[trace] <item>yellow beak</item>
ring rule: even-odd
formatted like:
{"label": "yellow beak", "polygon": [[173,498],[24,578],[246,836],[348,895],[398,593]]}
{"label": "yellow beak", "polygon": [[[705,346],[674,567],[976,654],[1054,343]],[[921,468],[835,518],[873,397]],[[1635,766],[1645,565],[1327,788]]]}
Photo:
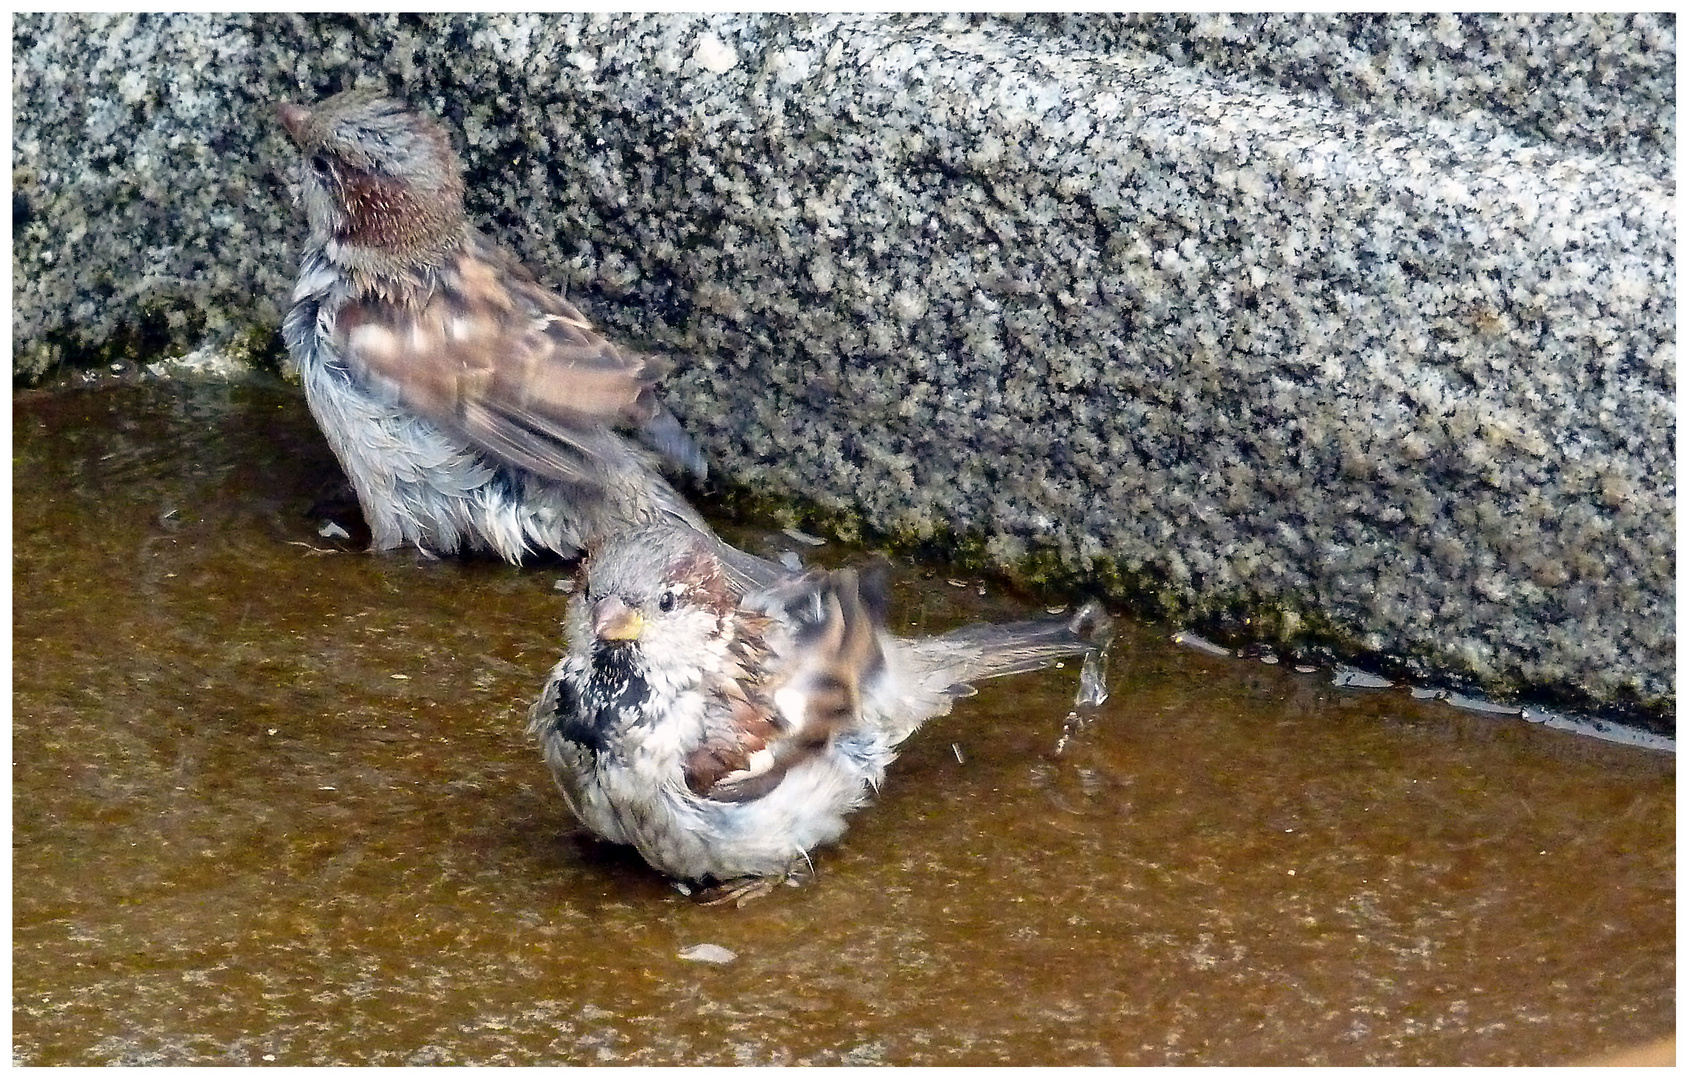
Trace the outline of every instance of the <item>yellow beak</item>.
{"label": "yellow beak", "polygon": [[630,607],[616,596],[608,596],[597,602],[592,609],[593,630],[596,638],[603,641],[630,641],[638,639],[643,630],[644,621],[638,611]]}

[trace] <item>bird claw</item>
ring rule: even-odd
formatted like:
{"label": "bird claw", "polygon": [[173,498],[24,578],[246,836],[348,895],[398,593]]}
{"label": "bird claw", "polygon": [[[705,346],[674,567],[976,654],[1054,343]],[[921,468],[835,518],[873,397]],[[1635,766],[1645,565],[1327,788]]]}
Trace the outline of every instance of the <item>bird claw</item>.
{"label": "bird claw", "polygon": [[743,907],[751,901],[770,894],[779,883],[798,888],[814,881],[815,873],[807,858],[782,874],[736,878],[709,886],[697,892],[694,897],[701,906],[722,906],[730,903],[737,907]]}
{"label": "bird claw", "polygon": [[722,906],[730,903],[737,908],[741,908],[751,901],[772,892],[777,880],[767,877],[748,877],[735,879],[705,888],[696,895],[697,903],[705,907]]}

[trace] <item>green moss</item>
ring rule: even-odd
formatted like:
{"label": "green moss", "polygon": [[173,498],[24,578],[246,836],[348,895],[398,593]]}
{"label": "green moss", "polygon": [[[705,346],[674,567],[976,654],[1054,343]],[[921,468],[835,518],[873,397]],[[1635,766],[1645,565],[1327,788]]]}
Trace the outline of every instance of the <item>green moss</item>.
{"label": "green moss", "polygon": [[121,324],[111,336],[93,343],[68,330],[54,331],[44,339],[21,347],[14,363],[14,386],[21,388],[39,386],[74,372],[107,372],[115,368],[134,370],[163,359],[182,356],[210,343],[237,362],[274,375],[281,371],[286,351],[277,326],[247,324],[223,340],[208,340],[206,334],[207,317],[203,310],[182,304],[163,303],[143,308],[137,318]]}
{"label": "green moss", "polygon": [[251,326],[235,336],[226,349],[230,356],[258,370],[273,374],[282,374],[287,354],[286,347],[278,327],[268,326]]}
{"label": "green moss", "polygon": [[37,384],[67,372],[109,368],[113,365],[137,365],[189,349],[202,333],[205,323],[203,312],[185,305],[159,304],[142,309],[138,317],[121,323],[114,332],[98,341],[88,341],[73,329],[56,330],[47,335],[42,347],[29,350],[30,365],[26,371],[21,364],[14,378],[25,385]]}

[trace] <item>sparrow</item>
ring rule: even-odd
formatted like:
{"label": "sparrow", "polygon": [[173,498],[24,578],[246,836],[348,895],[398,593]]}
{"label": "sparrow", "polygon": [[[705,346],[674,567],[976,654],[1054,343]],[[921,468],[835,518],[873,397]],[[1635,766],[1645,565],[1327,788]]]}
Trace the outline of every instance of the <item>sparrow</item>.
{"label": "sparrow", "polygon": [[899,745],[926,720],[945,713],[981,679],[1038,670],[1065,656],[1086,655],[1092,705],[1107,697],[1095,668],[1109,640],[1109,617],[1093,602],[1067,618],[966,627],[933,637],[904,638],[886,630],[887,566],[794,572],[765,561],[752,586],[721,557],[716,546],[686,529],[658,526],[618,536],[588,555],[566,613],[566,649],[529,714],[529,727],[569,808],[587,829],[609,842],[632,845],[652,867],[682,883],[735,894],[803,870],[812,849],[839,839],[847,818],[877,791]]}
{"label": "sparrow", "polygon": [[656,470],[658,454],[702,475],[704,461],[654,390],[664,370],[656,360],[616,347],[575,307],[467,222],[459,162],[441,125],[402,104],[367,91],[351,90],[309,107],[282,103],[277,116],[301,154],[300,195],[310,229],[283,335],[313,415],[351,481],[379,552],[410,543],[429,554],[488,549],[513,562],[536,550],[573,557],[599,537],[657,522],[677,521],[707,532],[699,516]]}

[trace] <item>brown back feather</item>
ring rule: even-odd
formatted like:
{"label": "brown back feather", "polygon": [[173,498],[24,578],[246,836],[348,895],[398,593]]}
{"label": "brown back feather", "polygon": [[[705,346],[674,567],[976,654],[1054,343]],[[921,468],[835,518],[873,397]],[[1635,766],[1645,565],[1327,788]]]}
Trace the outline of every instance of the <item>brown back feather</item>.
{"label": "brown back feather", "polygon": [[565,483],[598,482],[608,468],[626,467],[638,457],[610,428],[647,422],[658,411],[653,386],[657,368],[643,357],[614,347],[569,301],[539,285],[512,257],[483,242],[447,261],[434,288],[417,305],[377,298],[350,303],[339,314],[339,346],[356,375],[395,392],[406,407],[502,460]]}

